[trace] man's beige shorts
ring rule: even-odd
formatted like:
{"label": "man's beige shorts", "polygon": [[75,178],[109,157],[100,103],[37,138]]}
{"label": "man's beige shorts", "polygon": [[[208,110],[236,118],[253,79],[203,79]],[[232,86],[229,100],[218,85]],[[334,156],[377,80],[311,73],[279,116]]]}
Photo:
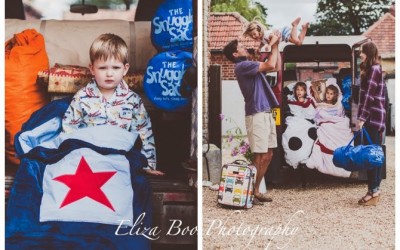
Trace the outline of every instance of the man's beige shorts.
{"label": "man's beige shorts", "polygon": [[262,112],[253,115],[247,116],[245,121],[246,125],[247,134],[249,141],[250,146],[253,153],[267,153],[269,148],[277,148],[277,137],[275,121],[271,113]]}

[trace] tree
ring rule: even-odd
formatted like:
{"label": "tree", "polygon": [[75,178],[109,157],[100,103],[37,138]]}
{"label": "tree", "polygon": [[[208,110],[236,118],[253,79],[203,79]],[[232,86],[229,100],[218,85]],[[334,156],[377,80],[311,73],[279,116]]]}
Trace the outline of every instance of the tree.
{"label": "tree", "polygon": [[267,13],[267,8],[258,2],[254,2],[251,0],[211,0],[211,12],[237,12],[241,14],[245,18],[249,21],[251,21],[258,16],[258,21],[259,21],[268,27],[266,23]]}
{"label": "tree", "polygon": [[359,35],[367,29],[381,17],[390,7],[391,0],[319,0],[316,15],[316,23],[311,23],[309,30],[309,34],[314,35]]}

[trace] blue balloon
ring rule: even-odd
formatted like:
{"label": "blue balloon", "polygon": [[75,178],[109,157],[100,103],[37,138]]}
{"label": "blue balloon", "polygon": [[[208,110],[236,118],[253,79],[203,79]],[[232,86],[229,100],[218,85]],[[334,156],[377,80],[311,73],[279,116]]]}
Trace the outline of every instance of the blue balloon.
{"label": "blue balloon", "polygon": [[193,13],[192,0],[166,0],[159,6],[151,23],[151,38],[154,45],[159,51],[174,50],[188,50],[192,51],[193,41]]}
{"label": "blue balloon", "polygon": [[192,65],[192,53],[184,51],[176,50],[174,51],[169,51],[160,53],[156,55],[149,61],[144,78],[144,82],[143,84],[145,93],[151,102],[158,108],[168,111],[177,111],[185,107],[189,103],[188,99],[182,96],[181,95],[179,90],[181,86],[182,80],[185,70]]}

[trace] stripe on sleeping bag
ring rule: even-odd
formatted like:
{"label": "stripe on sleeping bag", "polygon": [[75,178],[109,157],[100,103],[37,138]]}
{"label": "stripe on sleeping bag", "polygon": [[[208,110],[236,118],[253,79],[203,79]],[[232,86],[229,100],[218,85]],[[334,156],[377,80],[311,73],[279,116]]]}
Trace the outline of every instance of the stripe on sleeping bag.
{"label": "stripe on sleeping bag", "polygon": [[300,106],[304,108],[308,108],[311,104],[315,109],[316,107],[312,99],[307,99],[306,102],[294,101],[289,101],[291,100],[286,101],[288,102],[288,104]]}
{"label": "stripe on sleeping bag", "polygon": [[328,148],[324,145],[318,140],[317,139],[316,143],[319,147],[320,145],[321,150],[323,153],[333,155],[333,153],[334,151]]}

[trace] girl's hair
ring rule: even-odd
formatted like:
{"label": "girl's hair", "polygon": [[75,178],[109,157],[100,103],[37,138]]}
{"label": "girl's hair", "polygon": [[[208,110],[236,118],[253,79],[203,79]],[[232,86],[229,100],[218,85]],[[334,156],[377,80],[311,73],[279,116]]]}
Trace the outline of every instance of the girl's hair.
{"label": "girl's hair", "polygon": [[294,95],[296,99],[297,100],[298,100],[297,95],[295,93],[297,89],[298,88],[300,87],[304,89],[305,93],[305,97],[307,97],[307,88],[306,83],[302,82],[297,82],[294,87],[293,89],[294,91]]}
{"label": "girl's hair", "polygon": [[103,34],[96,38],[92,44],[89,51],[91,64],[93,64],[95,60],[101,59],[106,60],[110,58],[114,58],[120,61],[124,64],[128,64],[128,48],[124,40],[120,37],[116,35],[107,33],[109,34]]}
{"label": "girl's hair", "polygon": [[376,46],[373,42],[368,42],[364,44],[363,44],[360,51],[366,55],[366,57],[365,61],[361,63],[360,67],[361,73],[361,82],[364,82],[367,78],[371,71],[373,65],[380,64],[379,59],[378,50]]}
{"label": "girl's hair", "polygon": [[333,101],[332,99],[333,104],[336,104],[338,100],[339,91],[337,87],[333,85],[330,85],[326,87],[326,91],[325,93],[329,90],[333,91],[334,95]]}
{"label": "girl's hair", "polygon": [[248,37],[253,30],[257,30],[259,32],[263,35],[264,35],[264,31],[266,28],[258,21],[251,21],[247,26],[243,34],[244,37]]}

